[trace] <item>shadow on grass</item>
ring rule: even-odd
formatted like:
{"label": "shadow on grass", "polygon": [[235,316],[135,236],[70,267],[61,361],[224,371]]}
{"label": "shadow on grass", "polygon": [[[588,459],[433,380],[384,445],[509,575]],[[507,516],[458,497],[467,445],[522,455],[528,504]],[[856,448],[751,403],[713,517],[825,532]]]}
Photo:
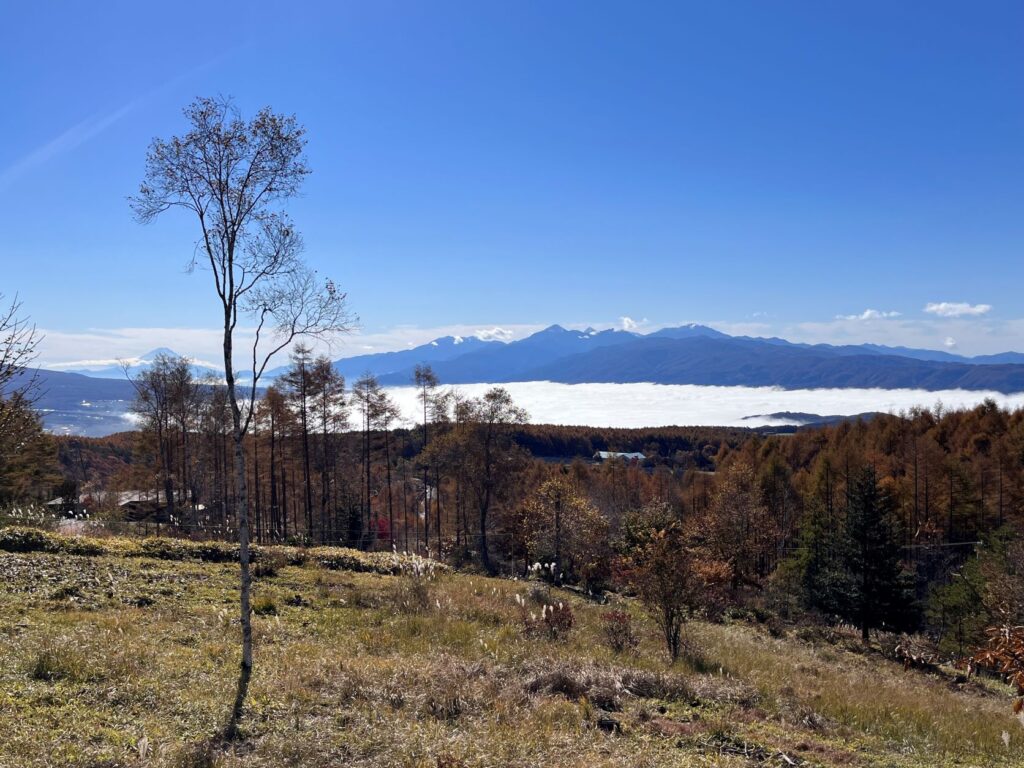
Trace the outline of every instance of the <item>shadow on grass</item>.
{"label": "shadow on grass", "polygon": [[240,737],[239,724],[243,713],[244,705],[252,673],[252,665],[243,663],[240,667],[240,674],[234,703],[229,721],[224,730],[222,736],[223,741],[228,742],[237,741]]}
{"label": "shadow on grass", "polygon": [[251,666],[241,665],[239,680],[235,698],[230,716],[225,726],[213,736],[191,744],[183,750],[175,764],[180,768],[212,768],[216,763],[218,755],[227,752],[242,741],[244,737],[240,727],[246,697],[252,673]]}

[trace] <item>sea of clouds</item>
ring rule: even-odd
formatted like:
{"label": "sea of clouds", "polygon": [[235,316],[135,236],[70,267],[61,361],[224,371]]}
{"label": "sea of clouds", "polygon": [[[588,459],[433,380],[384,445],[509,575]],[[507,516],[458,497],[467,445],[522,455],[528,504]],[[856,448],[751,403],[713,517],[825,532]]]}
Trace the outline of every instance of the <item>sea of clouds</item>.
{"label": "sea of clouds", "polygon": [[[800,412],[824,415],[851,415],[873,411],[898,413],[916,406],[933,407],[940,402],[945,409],[971,407],[989,397],[1005,408],[1024,407],[1024,392],[1009,395],[993,392],[957,390],[934,391],[907,389],[816,389],[788,390],[770,387],[663,385],[647,383],[610,384],[565,384],[542,381],[503,384],[518,405],[527,410],[533,423],[611,427],[649,427],[675,425],[774,426],[794,423],[783,419],[768,418],[767,413]],[[387,390],[398,404],[409,423],[415,422],[422,409],[414,387],[394,387]],[[471,397],[478,397],[495,384],[469,384],[457,386],[460,391]]]}
{"label": "sea of clouds", "polygon": [[[615,384],[566,384],[547,382],[519,382],[500,385],[486,384],[460,385],[456,388],[468,397],[479,397],[495,385],[508,389],[517,405],[526,409],[532,423],[604,427],[711,426],[784,426],[800,422],[769,416],[783,411],[824,415],[852,415],[869,412],[901,412],[916,406],[933,407],[940,403],[944,409],[971,407],[990,397],[1005,409],[1024,408],[1024,393],[1005,395],[996,392],[863,389],[819,389],[787,390],[769,387],[666,385],[643,383]],[[97,437],[139,428],[138,419],[129,412],[126,401],[108,401],[82,404],[79,408],[66,411],[42,411],[47,430],[59,434],[72,434]],[[394,387],[386,389],[401,409],[405,427],[417,423],[423,416],[415,387]],[[352,415],[351,426],[358,426],[358,416]]]}

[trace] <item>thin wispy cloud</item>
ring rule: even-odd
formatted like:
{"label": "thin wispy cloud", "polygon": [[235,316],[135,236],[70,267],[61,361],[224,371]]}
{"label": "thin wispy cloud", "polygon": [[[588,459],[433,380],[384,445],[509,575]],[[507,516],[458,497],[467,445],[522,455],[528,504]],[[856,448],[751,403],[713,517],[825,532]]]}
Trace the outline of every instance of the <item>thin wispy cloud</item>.
{"label": "thin wispy cloud", "polygon": [[227,51],[174,77],[169,79],[158,86],[113,110],[92,115],[71,126],[62,133],[46,143],[31,151],[0,172],[0,190],[4,190],[27,173],[40,166],[75,150],[105,132],[144,102],[211,67],[229,55],[233,51]]}
{"label": "thin wispy cloud", "polygon": [[859,314],[845,315],[837,315],[836,320],[866,321],[899,317],[901,313],[897,311],[882,311],[869,308]]}
{"label": "thin wispy cloud", "polygon": [[69,128],[52,140],[32,151],[0,172],[0,190],[4,189],[31,170],[50,161],[59,156],[70,152],[103,133],[137,106],[139,100],[135,99],[110,112],[90,116]]}
{"label": "thin wispy cloud", "polygon": [[927,304],[924,308],[924,312],[942,317],[952,317],[950,318],[981,316],[987,314],[992,310],[992,306],[988,304],[980,304],[972,305],[966,302],[933,302]]}

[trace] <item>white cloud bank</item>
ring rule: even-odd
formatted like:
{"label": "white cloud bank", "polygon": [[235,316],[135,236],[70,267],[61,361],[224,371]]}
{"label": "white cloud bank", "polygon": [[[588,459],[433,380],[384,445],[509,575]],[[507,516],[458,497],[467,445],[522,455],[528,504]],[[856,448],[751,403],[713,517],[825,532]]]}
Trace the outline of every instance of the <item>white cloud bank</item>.
{"label": "white cloud bank", "polygon": [[[843,389],[784,390],[770,387],[663,385],[644,383],[618,384],[564,384],[548,382],[523,382],[499,385],[509,390],[517,404],[527,409],[533,423],[633,428],[677,425],[758,426],[788,424],[787,420],[766,418],[767,413],[802,412],[823,415],[852,415],[871,411],[896,412],[918,406],[933,406],[941,401],[945,408],[971,407],[990,397],[1006,409],[1024,407],[1024,393],[1005,395],[993,392],[957,390],[931,392],[923,390]],[[414,422],[419,408],[414,387],[388,388],[409,423]],[[493,385],[473,384],[457,387],[468,396],[480,396]]]}
{"label": "white cloud bank", "polygon": [[648,321],[646,317],[640,320],[639,321],[627,316],[623,316],[619,318],[621,329],[627,332],[640,332],[644,327],[648,325]]}
{"label": "white cloud bank", "polygon": [[984,315],[988,313],[992,310],[992,306],[988,304],[978,304],[974,305],[964,302],[930,302],[924,308],[924,312],[942,317],[952,318],[967,317],[975,317]]}

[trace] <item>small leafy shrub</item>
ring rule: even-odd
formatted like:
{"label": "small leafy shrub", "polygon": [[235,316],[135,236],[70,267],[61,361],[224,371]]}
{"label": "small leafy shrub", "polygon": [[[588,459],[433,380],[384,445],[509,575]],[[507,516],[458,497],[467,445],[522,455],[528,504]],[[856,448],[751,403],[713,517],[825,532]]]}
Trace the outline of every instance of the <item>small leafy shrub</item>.
{"label": "small leafy shrub", "polygon": [[437,577],[436,561],[415,555],[402,557],[395,553],[393,563],[399,578],[396,593],[396,603],[401,610],[413,612],[421,612],[427,610],[431,605],[432,587]]}
{"label": "small leafy shrub", "polygon": [[575,618],[571,608],[568,604],[561,602],[556,604],[543,606],[539,617],[533,612],[524,618],[524,631],[528,636],[543,637],[552,641],[565,640],[575,625]]}
{"label": "small leafy shrub", "polygon": [[[218,563],[239,562],[239,546],[233,543],[214,541],[194,541],[165,537],[151,537],[141,541],[139,554],[144,557],[175,561],[194,560]],[[258,558],[258,550],[253,546],[252,554]]]}
{"label": "small leafy shrub", "polygon": [[94,556],[106,553],[103,544],[98,540],[77,536],[63,536],[34,528],[20,527],[6,527],[0,530],[0,550],[19,553],[41,552],[73,555]]}
{"label": "small leafy shrub", "polygon": [[307,555],[305,550],[294,547],[275,547],[274,551],[281,553],[285,557],[287,566],[302,566],[306,564],[307,560]]}
{"label": "small leafy shrub", "polygon": [[1015,691],[1017,697],[1013,705],[1013,711],[1024,721],[1024,626],[1003,626],[986,629],[987,641],[986,645],[979,649],[968,663],[969,672],[979,668],[985,668],[1002,676]]}
{"label": "small leafy shrub", "polygon": [[631,653],[635,651],[639,644],[639,638],[633,630],[632,617],[628,612],[615,610],[603,613],[601,617],[601,627],[606,645],[616,654]]}
{"label": "small leafy shrub", "polygon": [[[199,542],[187,542],[187,548],[195,559],[205,562],[225,563],[230,562],[238,562],[240,558],[239,546],[232,543],[213,541],[203,541]],[[260,553],[257,547],[251,547],[251,557],[258,558]]]}
{"label": "small leafy shrub", "polygon": [[[362,552],[357,550],[337,547],[317,547],[306,550],[306,557],[316,565],[329,570],[343,570],[357,572],[377,573],[387,575],[393,575],[399,573],[400,569],[399,563],[409,559],[409,556],[379,552]],[[441,565],[435,564],[435,569],[441,571]]]}
{"label": "small leafy shrub", "polygon": [[179,561],[189,559],[191,552],[188,542],[179,539],[159,538],[145,538],[140,545],[140,554],[145,557],[164,560]]}
{"label": "small leafy shrub", "polygon": [[81,654],[67,644],[51,644],[40,651],[32,662],[28,673],[32,679],[45,682],[54,682],[62,680],[81,682],[88,679],[88,666]]}
{"label": "small leafy shrub", "polygon": [[0,531],[0,547],[3,551],[19,553],[40,552],[57,552],[57,543],[51,535],[43,531],[31,528],[9,527]]}
{"label": "small leafy shrub", "polygon": [[70,600],[78,599],[82,597],[81,589],[76,585],[65,585],[58,588],[50,595],[50,599],[55,601]]}
{"label": "small leafy shrub", "polygon": [[259,554],[253,566],[253,573],[258,578],[270,578],[278,575],[279,571],[289,564],[289,558],[281,551],[267,549],[269,550],[260,550]]}
{"label": "small leafy shrub", "polygon": [[543,582],[532,582],[529,587],[528,594],[529,600],[536,605],[543,606],[552,603],[552,599],[549,586]]}
{"label": "small leafy shrub", "polygon": [[252,607],[252,611],[255,615],[262,616],[272,616],[278,614],[278,609],[273,599],[268,596],[264,595],[256,598],[253,602]]}
{"label": "small leafy shrub", "polygon": [[107,550],[103,544],[96,540],[78,536],[68,536],[66,537],[59,537],[59,551],[64,554],[83,556],[96,556],[107,554]]}

